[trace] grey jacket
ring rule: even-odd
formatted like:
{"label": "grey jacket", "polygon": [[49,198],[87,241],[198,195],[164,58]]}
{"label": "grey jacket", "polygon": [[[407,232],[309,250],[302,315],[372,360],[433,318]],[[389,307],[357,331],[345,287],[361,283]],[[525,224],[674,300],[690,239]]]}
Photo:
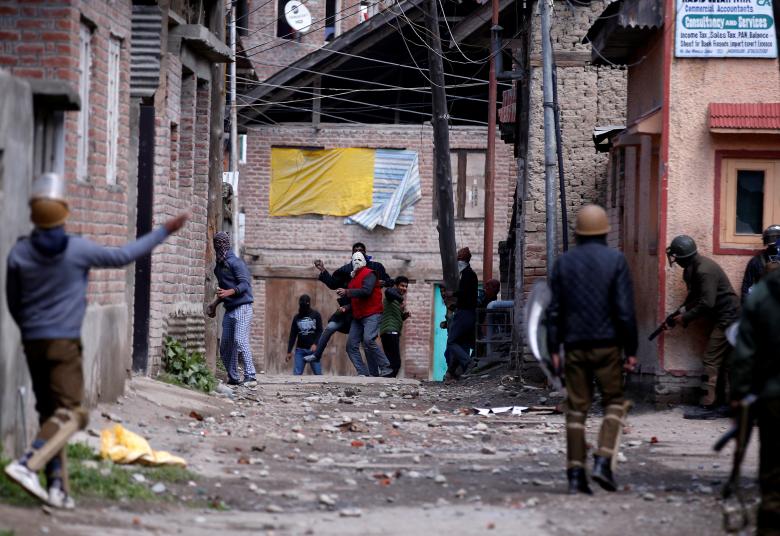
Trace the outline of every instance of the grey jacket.
{"label": "grey jacket", "polygon": [[29,238],[21,238],[10,251],[7,261],[7,280],[6,291],[9,311],[20,328],[23,340],[79,339],[87,302],[88,273],[91,268],[117,268],[127,265],[148,254],[169,235],[164,227],[160,227],[137,240],[118,248],[103,247],[87,239],[77,236],[69,236],[68,245],[62,253],[51,257],[44,256],[34,248]]}

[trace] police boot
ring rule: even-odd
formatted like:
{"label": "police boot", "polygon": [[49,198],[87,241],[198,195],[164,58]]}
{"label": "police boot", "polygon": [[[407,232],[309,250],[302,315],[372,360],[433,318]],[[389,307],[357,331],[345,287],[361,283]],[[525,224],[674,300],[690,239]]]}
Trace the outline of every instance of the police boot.
{"label": "police boot", "polygon": [[567,469],[568,487],[568,493],[571,495],[575,495],[578,493],[583,493],[588,495],[592,495],[592,491],[588,483],[587,476],[583,467],[572,467]]}
{"label": "police boot", "polygon": [[611,458],[595,455],[594,458],[594,467],[592,473],[592,478],[606,491],[614,492],[617,490],[617,486],[614,480],[611,467]]}

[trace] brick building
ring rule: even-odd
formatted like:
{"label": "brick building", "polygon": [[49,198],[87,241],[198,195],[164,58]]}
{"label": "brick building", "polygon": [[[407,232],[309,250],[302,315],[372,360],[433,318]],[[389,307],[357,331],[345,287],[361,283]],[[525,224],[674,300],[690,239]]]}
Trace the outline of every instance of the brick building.
{"label": "brick building", "polygon": [[[32,105],[22,97],[14,109],[32,118],[34,136],[28,148],[13,155],[22,162],[29,158],[28,165],[0,166],[8,171],[0,184],[15,183],[6,190],[23,196],[35,176],[46,171],[58,172],[66,178],[71,211],[66,229],[109,246],[119,246],[185,209],[194,216],[186,229],[152,256],[126,269],[91,272],[87,313],[82,334],[87,404],[121,395],[129,370],[154,370],[159,363],[162,337],[168,333],[201,350],[209,339],[202,313],[203,299],[209,286],[206,262],[210,255],[207,233],[215,230],[221,208],[221,159],[209,157],[222,151],[222,129],[214,129],[210,119],[222,126],[222,64],[230,60],[228,48],[214,32],[224,35],[223,11],[220,2],[193,3],[181,0],[159,5],[126,1],[61,0],[35,3],[16,1],[0,2],[0,67],[16,77],[16,87],[31,87]],[[16,387],[29,381],[18,374],[2,374],[0,380],[4,394],[0,431],[4,439],[19,428],[20,405],[33,417],[31,395],[16,396]],[[2,361],[13,364],[19,352],[17,329],[8,320],[1,288],[3,338]],[[21,234],[28,231],[26,203],[17,211],[3,210],[3,227]],[[210,321],[212,355],[216,347],[215,324]],[[209,207],[209,191],[218,191],[213,201]],[[18,138],[25,130],[21,121]]]}
{"label": "brick building", "polygon": [[[317,281],[313,260],[320,257],[331,271],[349,261],[351,244],[358,241],[364,242],[374,259],[383,263],[391,275],[406,275],[412,281],[408,295],[408,308],[413,316],[405,325],[403,339],[404,373],[406,377],[428,378],[434,366],[434,339],[443,316],[434,307],[442,277],[433,201],[432,128],[428,125],[354,125],[328,123],[316,131],[308,125],[249,127],[246,164],[241,167],[242,202],[246,217],[245,252],[254,274],[255,312],[252,340],[254,354],[261,367],[271,372],[288,371],[284,359],[290,322],[297,309],[297,297],[305,292],[313,297],[313,305],[326,319],[336,308],[335,294]],[[403,149],[418,152],[422,198],[415,206],[413,224],[369,231],[357,225],[345,225],[343,218],[324,216],[271,217],[268,204],[271,161],[273,147],[361,147],[385,149]],[[510,146],[499,145],[497,164],[494,263],[498,262],[498,241],[508,228],[516,174]],[[482,262],[483,218],[456,219],[456,239],[458,246],[469,246],[474,256],[472,266],[480,275]],[[484,155],[487,130],[483,127],[460,126],[451,129],[451,154]],[[353,369],[344,356],[345,337],[337,335],[329,346],[324,362],[327,371],[352,375]]]}
{"label": "brick building", "polygon": [[[429,80],[417,70],[428,65],[423,29],[427,23],[421,2],[412,0],[381,8],[363,23],[347,9],[337,18],[347,22],[336,38],[324,44],[324,29],[314,23],[306,34],[287,41],[278,20],[280,7],[267,6],[250,15],[251,23],[242,42],[253,80],[246,79],[239,110],[247,130],[248,162],[243,175],[242,205],[246,215],[246,246],[255,270],[258,295],[273,287],[273,301],[281,297],[291,303],[296,293],[314,290],[311,243],[334,267],[337,259],[345,260],[352,238],[364,241],[379,259],[401,272],[409,270],[417,280],[409,300],[424,311],[406,335],[407,375],[433,378],[437,339],[433,285],[442,281],[435,221],[423,221],[419,214],[430,214],[432,193],[432,143],[429,127],[423,127],[430,116]],[[423,196],[416,208],[414,224],[408,229],[365,233],[329,216],[315,222],[304,218],[275,218],[268,215],[269,152],[273,146],[343,147],[350,142],[360,147],[400,147],[419,151]],[[494,254],[498,256],[500,240],[509,237],[502,273],[504,297],[514,296],[513,240],[519,228],[525,237],[524,282],[545,275],[544,237],[543,143],[541,93],[540,31],[531,5],[514,8],[511,2],[501,6],[500,25],[504,27],[505,48],[516,47],[514,60],[505,52],[505,66],[526,55],[526,66],[514,65],[516,71],[526,71],[525,82],[499,82],[508,102],[502,112],[502,135],[511,145],[498,145]],[[624,123],[625,76],[621,70],[590,65],[590,47],[579,43],[606,3],[594,2],[590,5],[555,4],[553,41],[558,68],[569,220],[582,202],[604,202],[607,157],[594,152],[591,133],[597,125]],[[443,6],[452,25],[442,27],[451,122],[452,149],[486,147],[486,42],[489,34],[489,6],[465,2]],[[276,371],[283,330],[269,325],[266,305],[257,305],[254,337],[258,359],[268,359],[267,366]],[[459,220],[457,233],[470,243],[479,276],[482,256],[482,224]],[[414,268],[392,258],[405,250],[408,241],[420,266]],[[319,3],[307,3],[314,20],[332,21]],[[528,194],[524,203],[516,199],[517,185],[527,180]],[[297,280],[286,294],[278,288],[284,278]],[[427,238],[421,242],[409,238],[419,233]],[[524,85],[528,98],[516,98],[522,91]],[[519,101],[518,114],[509,101]],[[322,308],[330,313],[331,303]]]}

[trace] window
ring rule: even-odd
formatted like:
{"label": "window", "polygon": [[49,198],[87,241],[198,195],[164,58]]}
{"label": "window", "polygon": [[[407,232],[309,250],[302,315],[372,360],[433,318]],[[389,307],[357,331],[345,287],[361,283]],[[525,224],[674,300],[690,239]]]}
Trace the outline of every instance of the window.
{"label": "window", "polygon": [[238,139],[239,164],[245,164],[247,161],[247,134],[239,134]]}
{"label": "window", "polygon": [[36,109],[34,114],[35,122],[33,156],[33,176],[37,177],[46,172],[53,172],[62,175],[64,171],[64,113],[60,111],[54,111],[46,109]]}
{"label": "window", "polygon": [[359,23],[364,22],[375,15],[379,12],[381,8],[380,4],[378,0],[360,0],[360,6],[358,15],[359,19]]}
{"label": "window", "polygon": [[337,36],[340,34],[340,19],[336,16],[340,11],[340,4],[339,0],[326,0],[325,37],[326,42],[332,41]]}
{"label": "window", "polygon": [[[455,215],[455,219],[479,219],[484,218],[484,206],[485,192],[484,188],[485,168],[485,161],[486,155],[484,151],[461,150],[452,150],[450,156]],[[434,170],[433,205],[433,218],[438,217],[437,192],[435,185],[435,172]]]}
{"label": "window", "polygon": [[79,93],[81,104],[78,118],[77,135],[77,161],[76,166],[77,180],[84,181],[88,180],[89,137],[90,103],[90,86],[92,59],[91,43],[92,32],[89,26],[82,22],[80,28],[79,79]]}
{"label": "window", "polygon": [[729,245],[757,247],[761,245],[761,234],[764,228],[780,220],[780,160],[768,159],[723,158],[720,165],[721,172],[720,191],[721,200],[720,213],[720,242]]}
{"label": "window", "polygon": [[119,116],[120,59],[121,43],[117,38],[111,37],[109,41],[108,58],[108,78],[107,101],[107,149],[106,179],[108,184],[116,184],[117,180],[117,158],[118,150]]}

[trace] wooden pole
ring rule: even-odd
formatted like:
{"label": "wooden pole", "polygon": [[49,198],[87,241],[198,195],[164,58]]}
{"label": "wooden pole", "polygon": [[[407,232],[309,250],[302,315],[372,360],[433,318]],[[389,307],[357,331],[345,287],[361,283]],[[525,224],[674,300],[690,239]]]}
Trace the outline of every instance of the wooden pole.
{"label": "wooden pole", "polygon": [[[215,255],[212,242],[214,234],[220,230],[222,218],[223,149],[225,93],[225,64],[213,63],[211,67],[210,104],[209,159],[207,216],[207,240],[205,256],[205,272],[204,307],[213,300],[217,285],[215,276],[212,271],[215,261]],[[218,335],[217,320],[206,317],[205,341],[206,359],[209,367],[212,371],[216,370],[216,359]],[[225,6],[224,2],[215,2],[209,15],[211,29],[223,43],[225,39],[225,19],[224,14]]]}
{"label": "wooden pole", "polygon": [[[496,64],[497,60],[497,54],[501,54],[500,48],[490,58],[489,84],[488,124],[485,178],[484,221],[483,262],[483,281],[486,282],[493,277],[493,247],[494,225],[495,171],[496,136],[497,78]],[[499,0],[492,0],[492,27],[497,26],[499,17]]]}
{"label": "wooden pole", "polygon": [[429,39],[429,71],[432,95],[432,122],[434,138],[435,172],[435,186],[437,190],[439,244],[445,288],[450,291],[456,290],[459,278],[457,266],[454,224],[454,214],[451,172],[447,103],[438,15],[437,0],[430,0],[428,17]]}

